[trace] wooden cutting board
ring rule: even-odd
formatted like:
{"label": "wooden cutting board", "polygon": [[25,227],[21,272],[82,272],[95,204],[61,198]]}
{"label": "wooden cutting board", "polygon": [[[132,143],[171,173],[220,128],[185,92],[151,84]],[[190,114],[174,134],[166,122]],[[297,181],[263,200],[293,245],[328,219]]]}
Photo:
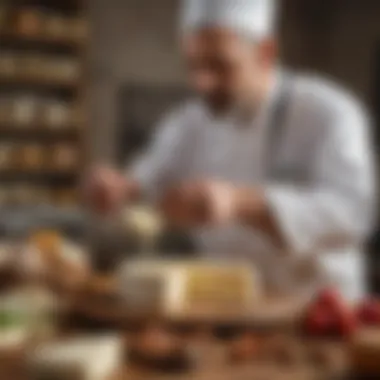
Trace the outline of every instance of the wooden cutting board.
{"label": "wooden cutting board", "polygon": [[[183,310],[177,312],[157,314],[155,316],[172,323],[191,323],[214,324],[238,324],[248,326],[289,327],[297,325],[307,303],[304,299],[294,298],[278,298],[264,299],[256,304],[251,310],[216,310],[208,308]],[[140,318],[144,318],[143,314],[138,314],[125,306],[121,300],[110,301],[110,297],[103,297],[98,293],[92,293],[86,292],[82,294],[78,293],[71,300],[71,308],[74,313],[100,322],[122,325]]]}
{"label": "wooden cutting board", "polygon": [[380,377],[380,328],[369,328],[360,330],[349,345],[349,354],[351,366],[356,372],[365,374],[370,373],[378,374],[379,379]]}

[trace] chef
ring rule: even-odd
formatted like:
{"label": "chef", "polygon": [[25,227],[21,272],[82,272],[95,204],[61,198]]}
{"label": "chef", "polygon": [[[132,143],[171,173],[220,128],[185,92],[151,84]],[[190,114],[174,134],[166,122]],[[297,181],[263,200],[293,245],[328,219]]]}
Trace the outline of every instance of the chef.
{"label": "chef", "polygon": [[107,167],[97,167],[87,179],[87,197],[95,210],[107,212],[118,209],[123,202],[132,201],[143,196],[156,203],[170,223],[192,232],[206,258],[243,261],[259,270],[268,290],[276,294],[315,291],[320,287],[335,286],[350,300],[358,299],[365,293],[363,241],[369,231],[374,207],[374,182],[372,173],[367,114],[353,96],[338,86],[315,76],[295,74],[281,67],[277,54],[275,22],[278,5],[274,0],[183,0],[180,33],[182,51],[188,69],[190,82],[197,96],[168,113],[158,128],[153,144],[127,172],[122,173]]}

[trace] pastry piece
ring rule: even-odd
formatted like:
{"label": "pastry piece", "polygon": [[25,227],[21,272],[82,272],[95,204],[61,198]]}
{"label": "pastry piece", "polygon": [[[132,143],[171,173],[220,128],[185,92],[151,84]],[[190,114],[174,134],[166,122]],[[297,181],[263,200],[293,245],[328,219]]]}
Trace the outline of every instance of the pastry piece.
{"label": "pastry piece", "polygon": [[264,341],[261,353],[262,360],[272,363],[274,365],[279,366],[292,367],[292,368],[300,366],[304,363],[305,353],[305,347],[297,339],[281,335],[268,338]]}
{"label": "pastry piece", "polygon": [[51,285],[65,288],[66,289],[75,289],[85,282],[89,274],[89,265],[83,248],[72,243],[63,238],[60,234],[54,231],[42,231],[31,236],[29,243],[29,247],[37,251],[39,260],[41,261],[44,269],[44,275]]}
{"label": "pastry piece", "polygon": [[51,254],[55,253],[59,251],[61,247],[63,242],[63,238],[57,231],[51,230],[42,230],[44,231],[39,231],[31,235],[29,240],[32,246],[34,246],[42,252],[47,254]]}
{"label": "pastry piece", "polygon": [[308,363],[309,363],[317,370],[321,372],[332,374],[332,373],[337,374],[344,371],[347,368],[346,363],[346,353],[342,346],[331,343],[310,343],[307,348]]}
{"label": "pastry piece", "polygon": [[230,362],[233,363],[239,364],[243,363],[250,362],[258,358],[260,348],[260,344],[258,338],[251,334],[244,334],[234,340],[231,344],[229,348],[229,352],[228,357]]}
{"label": "pastry piece", "polygon": [[143,332],[130,342],[128,349],[128,358],[130,363],[140,367],[162,372],[181,372],[191,370],[193,363],[191,357],[185,347],[177,337],[165,330],[157,327],[149,327],[143,331]]}
{"label": "pastry piece", "polygon": [[120,367],[122,363],[122,357],[123,347],[121,339],[116,336],[99,336],[89,337],[85,336],[76,338],[69,339],[59,342],[41,345],[31,352],[29,359],[29,370],[33,379],[42,379],[53,378],[57,380],[103,380],[113,375]]}

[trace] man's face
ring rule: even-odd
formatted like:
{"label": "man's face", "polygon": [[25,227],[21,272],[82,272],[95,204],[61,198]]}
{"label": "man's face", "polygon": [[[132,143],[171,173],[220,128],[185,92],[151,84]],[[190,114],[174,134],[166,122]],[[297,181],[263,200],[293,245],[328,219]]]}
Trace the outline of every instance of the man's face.
{"label": "man's face", "polygon": [[215,28],[201,30],[188,35],[184,39],[183,50],[190,75],[191,85],[204,99],[214,111],[222,112],[237,105],[241,102],[246,101],[248,96],[253,100],[256,94],[254,93],[263,73],[264,67],[261,51],[261,46],[228,30]]}

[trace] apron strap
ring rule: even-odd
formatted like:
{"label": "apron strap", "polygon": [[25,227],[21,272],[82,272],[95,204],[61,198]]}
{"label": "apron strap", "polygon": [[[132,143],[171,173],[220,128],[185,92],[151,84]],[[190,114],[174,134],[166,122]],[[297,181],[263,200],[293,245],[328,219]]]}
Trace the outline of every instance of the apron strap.
{"label": "apron strap", "polygon": [[267,142],[266,163],[267,167],[266,174],[266,178],[268,179],[277,177],[277,165],[276,158],[285,134],[286,121],[290,102],[292,95],[292,76],[286,72],[281,79],[280,87],[273,106],[271,116],[268,122],[267,129]]}

